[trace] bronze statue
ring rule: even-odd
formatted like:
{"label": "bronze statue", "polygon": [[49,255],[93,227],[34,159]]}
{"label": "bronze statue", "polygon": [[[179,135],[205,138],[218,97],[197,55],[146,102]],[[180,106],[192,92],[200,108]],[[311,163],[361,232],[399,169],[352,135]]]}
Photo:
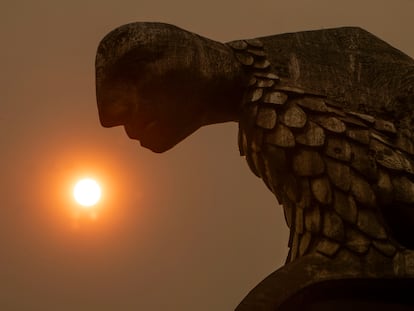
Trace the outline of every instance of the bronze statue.
{"label": "bronze statue", "polygon": [[378,310],[414,310],[414,299],[409,292],[414,285],[414,238],[411,234],[414,223],[414,147],[412,130],[414,119],[414,60],[366,31],[352,27],[292,33],[226,43],[219,43],[167,24],[151,23],[133,23],[121,27],[108,34],[99,45],[96,61],[97,99],[101,124],[106,127],[123,125],[129,137],[140,141],[141,145],[157,152],[165,152],[202,126],[220,122],[234,121],[239,123],[239,147],[251,170],[262,179],[283,207],[287,224],[290,229],[289,254],[285,265],[267,278],[248,294],[236,310],[363,310],[374,307]]}

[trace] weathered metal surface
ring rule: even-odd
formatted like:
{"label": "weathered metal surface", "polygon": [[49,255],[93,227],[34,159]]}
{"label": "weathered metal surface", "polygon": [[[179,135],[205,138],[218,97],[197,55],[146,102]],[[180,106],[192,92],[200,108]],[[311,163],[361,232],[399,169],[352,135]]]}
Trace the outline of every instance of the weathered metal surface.
{"label": "weathered metal surface", "polygon": [[376,120],[375,123],[374,128],[380,131],[387,133],[396,134],[397,132],[395,125],[392,122],[378,119],[380,120]]}
{"label": "weathered metal surface", "polygon": [[357,226],[360,230],[375,239],[383,239],[387,238],[387,235],[384,226],[379,222],[378,215],[377,215],[372,211],[363,209],[358,212]]}
{"label": "weathered metal surface", "polygon": [[318,117],[314,119],[316,123],[317,123],[326,129],[333,132],[338,133],[342,133],[346,130],[346,126],[345,125],[342,121],[335,117],[331,117],[327,116],[329,117]]}
{"label": "weathered metal surface", "polygon": [[278,105],[282,105],[287,101],[288,97],[286,94],[279,92],[269,92],[271,93],[267,93],[264,99],[264,102]]}
{"label": "weathered metal surface", "polygon": [[327,177],[322,177],[320,178],[316,178],[311,180],[311,186],[312,192],[316,200],[320,203],[325,205],[329,205],[332,201],[332,192],[330,183]]}
{"label": "weathered metal surface", "polygon": [[311,97],[304,97],[297,101],[297,105],[298,104],[303,107],[316,112],[326,112],[328,111],[328,107],[326,105],[324,100],[319,98]]}
{"label": "weathered metal surface", "polygon": [[271,64],[270,63],[268,60],[262,60],[264,61],[255,62],[254,64],[254,68],[262,69],[266,69],[266,68],[270,67]]}
{"label": "weathered metal surface", "polygon": [[[124,25],[101,41],[96,60],[97,98],[101,122],[105,126],[124,125],[129,137],[140,140],[143,146],[157,152],[166,151],[203,125],[229,121],[239,121],[239,147],[253,173],[262,179],[283,206],[286,221],[291,231],[288,245],[290,250],[286,266],[248,295],[236,311],[275,310],[302,287],[311,288],[322,282],[352,277],[359,278],[412,279],[414,284],[414,241],[411,233],[414,226],[414,147],[412,129],[414,122],[414,60],[359,28],[339,28],[234,41],[224,44],[204,38],[170,25],[147,23]],[[162,121],[157,131],[151,132],[149,125],[159,117]],[[154,87],[161,84],[163,92]],[[289,274],[294,276],[281,282]]]}
{"label": "weathered metal surface", "polygon": [[350,190],[354,197],[356,201],[360,203],[365,206],[374,208],[376,205],[376,196],[369,182],[355,174],[356,175],[352,175],[351,180],[351,186]]}
{"label": "weathered metal surface", "polygon": [[368,144],[370,140],[370,135],[368,130],[362,129],[348,129],[346,133],[348,137],[349,137],[354,140],[363,144]]}
{"label": "weathered metal surface", "polygon": [[302,234],[304,231],[304,210],[302,209],[296,209],[295,212],[295,232],[299,233],[297,234]]}
{"label": "weathered metal surface", "polygon": [[[299,193],[300,200],[286,211],[291,231],[289,262],[295,263],[299,259],[315,252],[333,260],[348,262],[353,258],[366,258],[367,270],[373,271],[376,260],[382,261],[381,256],[392,259],[399,252],[398,247],[391,239],[381,211],[381,204],[391,205],[395,202],[414,205],[413,159],[414,145],[409,135],[400,133],[396,123],[389,120],[389,115],[374,115],[366,112],[373,111],[373,106],[365,111],[358,111],[358,103],[348,101],[337,103],[334,99],[316,95],[319,90],[308,95],[305,88],[314,84],[305,82],[299,87],[291,86],[285,87],[278,81],[268,85],[262,81],[261,88],[269,87],[269,91],[265,90],[258,101],[259,105],[275,104],[278,125],[271,131],[266,132],[265,143],[275,145],[287,151],[289,155],[282,159],[285,169],[279,171],[279,191],[275,186],[275,191],[283,203],[291,186],[283,185],[282,180],[288,176],[290,180],[301,180],[302,185],[307,185]],[[295,189],[295,195],[290,195],[289,201],[294,202],[299,197]],[[358,275],[364,273],[357,269],[352,272]],[[394,270],[394,268],[388,268],[378,274]],[[265,157],[271,154],[262,149]],[[387,213],[392,213],[392,207],[388,207]],[[395,172],[410,175],[399,176]],[[358,99],[358,95],[347,97]]]}
{"label": "weathered metal surface", "polygon": [[274,84],[275,83],[274,80],[266,79],[262,79],[257,81],[257,87],[262,88],[272,87]]}
{"label": "weathered metal surface", "polygon": [[335,160],[327,159],[326,160],[327,174],[333,184],[340,189],[344,191],[348,191],[350,189],[351,181],[351,170],[350,166],[341,162]]}
{"label": "weathered metal surface", "polygon": [[394,196],[396,201],[400,202],[413,204],[414,202],[414,182],[408,178],[404,176],[400,176],[393,178],[392,182],[394,190]]}
{"label": "weathered metal surface", "polygon": [[251,92],[250,98],[250,101],[255,102],[257,101],[262,97],[263,93],[263,89],[259,88],[255,89]]}
{"label": "weathered metal surface", "polygon": [[326,149],[325,151],[327,155],[335,159],[348,162],[351,160],[352,156],[352,152],[351,147],[347,140],[334,137],[327,139]]}
{"label": "weathered metal surface", "polygon": [[359,118],[360,119],[369,123],[374,123],[375,121],[375,117],[374,117],[370,115],[365,114],[356,112],[350,112],[348,113]]}
{"label": "weathered metal surface", "polygon": [[264,128],[265,129],[272,129],[275,127],[276,123],[276,117],[277,119],[276,111],[271,108],[264,107],[260,108],[257,115],[256,124],[260,127]]}
{"label": "weathered metal surface", "polygon": [[333,205],[334,209],[339,216],[346,221],[352,224],[355,224],[357,219],[358,213],[358,208],[353,197],[337,189],[334,193],[334,200]]}
{"label": "weathered metal surface", "polygon": [[394,194],[393,193],[394,188],[391,181],[390,175],[386,172],[382,170],[379,170],[378,173],[377,188],[378,186],[378,195],[383,203],[384,204],[388,205],[393,199]]}
{"label": "weathered metal surface", "polygon": [[228,45],[229,45],[234,49],[239,50],[243,50],[247,48],[248,47],[247,43],[243,40],[236,40],[238,41],[233,41],[228,43]]}
{"label": "weathered metal surface", "polygon": [[346,240],[347,242],[345,244],[348,249],[354,252],[362,254],[367,252],[370,246],[371,242],[370,238],[358,231],[351,228],[347,228],[346,233]]}
{"label": "weathered metal surface", "polygon": [[321,225],[321,219],[320,210],[318,206],[314,206],[313,208],[305,210],[305,226],[306,230],[310,232],[317,233],[320,231]]}
{"label": "weathered metal surface", "polygon": [[263,47],[263,42],[259,39],[246,39],[248,40],[244,40],[251,46],[260,48]]}
{"label": "weathered metal surface", "polygon": [[273,131],[273,132],[266,136],[266,140],[265,138],[266,143],[273,144],[282,147],[294,147],[295,145],[295,138],[291,130],[282,124],[278,124]]}
{"label": "weathered metal surface", "polygon": [[307,118],[305,112],[299,107],[295,105],[293,105],[289,107],[284,111],[283,112],[280,117],[281,122],[285,124],[287,126],[293,128],[302,128],[306,124]]}
{"label": "weathered metal surface", "polygon": [[305,150],[301,150],[293,156],[293,171],[299,176],[316,176],[323,173],[325,168],[324,162],[321,156],[318,152],[314,151]]}
{"label": "weathered metal surface", "polygon": [[299,256],[303,256],[308,250],[312,239],[312,236],[310,232],[305,232],[301,237],[299,247]]}
{"label": "weathered metal surface", "polygon": [[322,233],[327,237],[336,241],[344,241],[345,237],[345,233],[343,221],[336,213],[330,211],[326,211],[324,214],[323,221]]}
{"label": "weathered metal surface", "polygon": [[321,253],[330,257],[334,256],[340,248],[340,244],[331,240],[327,239],[322,239],[319,243],[317,247],[317,251]]}
{"label": "weathered metal surface", "polygon": [[370,181],[375,181],[378,176],[378,172],[377,163],[373,155],[371,155],[370,150],[357,144],[351,144],[352,152],[351,167],[368,179]]}
{"label": "weathered metal surface", "polygon": [[276,74],[269,72],[256,72],[252,74],[255,74],[253,75],[260,78],[264,78],[276,80],[279,80],[279,76],[276,75]]}
{"label": "weathered metal surface", "polygon": [[389,257],[393,257],[396,253],[397,252],[397,248],[390,242],[388,241],[374,240],[372,243],[375,248],[379,251],[385,255]]}
{"label": "weathered metal surface", "polygon": [[296,141],[301,144],[314,147],[321,146],[323,146],[325,142],[325,133],[323,129],[315,123],[311,121],[309,121],[303,131],[296,136]]}
{"label": "weathered metal surface", "polygon": [[396,141],[396,146],[401,150],[410,154],[410,155],[414,155],[414,145],[410,138],[405,135],[404,135],[401,133],[400,132]]}
{"label": "weathered metal surface", "polygon": [[240,53],[236,53],[235,55],[238,60],[244,65],[248,66],[253,64],[254,62],[254,58],[250,55],[242,54]]}

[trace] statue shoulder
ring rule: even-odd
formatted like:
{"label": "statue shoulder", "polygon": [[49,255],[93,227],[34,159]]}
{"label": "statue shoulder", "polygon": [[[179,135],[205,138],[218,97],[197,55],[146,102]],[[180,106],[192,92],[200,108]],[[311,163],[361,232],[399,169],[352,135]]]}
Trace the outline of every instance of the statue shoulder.
{"label": "statue shoulder", "polygon": [[[290,85],[307,89],[341,103],[348,110],[370,114],[380,118],[400,120],[408,127],[414,119],[414,115],[409,107],[414,103],[414,60],[410,57],[364,29],[357,27],[341,27],[343,28],[324,29],[283,34],[258,38],[257,40],[262,42],[264,52],[273,72]],[[408,112],[402,115],[401,111]]]}

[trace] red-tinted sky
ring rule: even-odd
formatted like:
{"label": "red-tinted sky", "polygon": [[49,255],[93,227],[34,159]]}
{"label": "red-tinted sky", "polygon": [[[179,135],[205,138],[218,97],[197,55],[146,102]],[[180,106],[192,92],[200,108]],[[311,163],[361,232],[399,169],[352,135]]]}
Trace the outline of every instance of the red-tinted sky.
{"label": "red-tinted sky", "polygon": [[[0,57],[0,129],[1,154],[0,203],[0,310],[41,310],[80,311],[145,310],[149,311],[232,310],[252,287],[282,264],[287,253],[287,232],[281,209],[261,181],[254,177],[237,153],[237,124],[226,124],[203,129],[166,154],[153,154],[126,137],[122,128],[104,129],[99,125],[94,92],[94,57],[99,40],[114,27],[133,21],[160,21],[170,23],[219,41],[347,25],[361,26],[413,57],[414,0],[330,1],[326,0],[270,1],[211,0],[207,1],[139,1],[6,1],[0,3]],[[70,187],[77,177],[90,174],[100,178],[106,189],[97,220],[74,215],[75,206],[69,194]]]}

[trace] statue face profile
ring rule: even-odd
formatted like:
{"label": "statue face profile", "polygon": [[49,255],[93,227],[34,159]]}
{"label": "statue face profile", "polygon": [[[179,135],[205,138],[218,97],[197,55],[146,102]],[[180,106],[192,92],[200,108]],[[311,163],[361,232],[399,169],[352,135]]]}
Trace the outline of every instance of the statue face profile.
{"label": "statue face profile", "polygon": [[[115,88],[112,104],[117,103],[117,105],[112,105],[112,109],[119,109],[115,112],[119,114],[119,119],[115,123],[108,123],[107,126],[122,125],[130,138],[139,141],[141,145],[155,152],[163,152],[171,148],[200,127],[204,121],[202,119],[203,115],[202,108],[199,101],[193,99],[191,94],[187,97],[183,97],[178,103],[171,94],[181,87],[172,83],[163,83],[163,77],[151,77],[142,82],[138,85],[132,85],[125,81],[121,81],[119,86]],[[101,119],[104,121],[109,109],[100,109]],[[109,94],[106,99],[112,98]],[[126,103],[126,108],[122,105]]]}
{"label": "statue face profile", "polygon": [[204,38],[170,25],[146,23],[137,23],[125,26],[113,32],[103,39],[98,50],[96,59],[97,75],[96,80],[98,109],[102,125],[106,127],[123,125],[129,137],[140,141],[141,145],[155,152],[163,152],[171,148],[202,126],[209,124],[237,120],[238,116],[238,106],[241,102],[243,79],[241,65],[235,59],[230,49],[224,44]]}

